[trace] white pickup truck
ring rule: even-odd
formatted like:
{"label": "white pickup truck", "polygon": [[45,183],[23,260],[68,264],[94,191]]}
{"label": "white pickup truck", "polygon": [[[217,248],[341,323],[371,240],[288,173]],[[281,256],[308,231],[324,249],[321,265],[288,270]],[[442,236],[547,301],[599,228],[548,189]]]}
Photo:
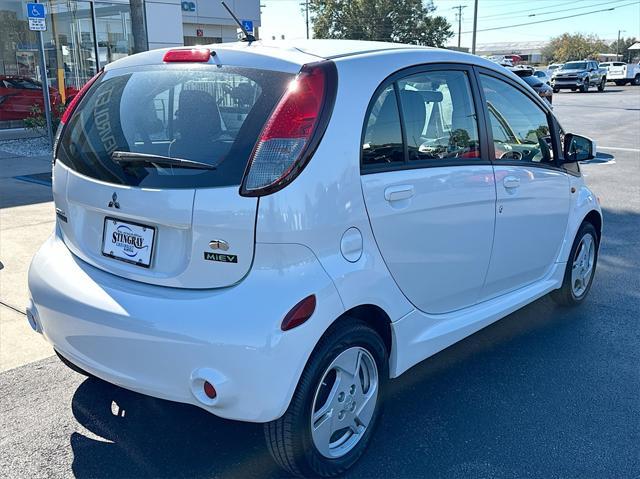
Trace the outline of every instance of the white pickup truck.
{"label": "white pickup truck", "polygon": [[621,86],[630,83],[634,85],[640,85],[640,64],[629,64],[617,61],[610,62],[604,62],[599,64],[600,68],[605,68],[607,71],[607,81],[615,82],[616,85]]}

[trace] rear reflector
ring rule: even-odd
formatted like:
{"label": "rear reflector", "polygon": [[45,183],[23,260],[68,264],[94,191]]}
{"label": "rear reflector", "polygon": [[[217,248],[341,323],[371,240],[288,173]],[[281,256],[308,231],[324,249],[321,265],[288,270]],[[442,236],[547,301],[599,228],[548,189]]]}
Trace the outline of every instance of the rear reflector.
{"label": "rear reflector", "polygon": [[240,194],[247,196],[258,196],[271,193],[284,187],[298,175],[307,164],[325,129],[329,119],[335,98],[335,87],[338,80],[334,62],[321,62],[310,65],[305,65],[295,79],[291,83],[263,128],[250,158]]}
{"label": "rear reflector", "polygon": [[217,395],[217,393],[214,387],[210,382],[206,381],[204,381],[203,387],[205,395],[209,398],[211,399],[215,399]]}
{"label": "rear reflector", "polygon": [[316,299],[315,295],[310,295],[295,305],[284,318],[281,324],[281,328],[284,332],[300,325],[307,321],[314,313],[316,305]]}
{"label": "rear reflector", "polygon": [[180,49],[170,50],[166,52],[163,58],[163,62],[208,62],[211,56],[211,50],[204,48],[195,48],[191,49]]}

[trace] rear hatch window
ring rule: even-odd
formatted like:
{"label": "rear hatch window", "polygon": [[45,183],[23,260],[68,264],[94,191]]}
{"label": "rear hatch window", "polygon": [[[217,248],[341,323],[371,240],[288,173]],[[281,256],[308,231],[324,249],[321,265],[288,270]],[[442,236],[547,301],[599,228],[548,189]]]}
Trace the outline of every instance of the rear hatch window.
{"label": "rear hatch window", "polygon": [[255,243],[255,223],[258,199],[240,196],[239,189],[244,170],[260,132],[293,76],[288,73],[228,66],[183,64],[108,71],[92,85],[63,130],[55,166],[54,197],[57,208],[65,213],[67,220],[59,222],[63,239],[73,253],[94,266],[128,279],[159,285],[186,288],[218,288],[233,285],[245,277],[252,265]]}
{"label": "rear hatch window", "polygon": [[[141,69],[120,69],[109,71],[91,88],[64,130],[57,152],[57,158],[72,169],[88,177],[115,184],[151,188],[191,188],[239,185],[251,151],[262,128],[293,75],[285,73],[247,68],[205,65],[163,65]],[[187,160],[183,162],[172,162],[166,159]]]}

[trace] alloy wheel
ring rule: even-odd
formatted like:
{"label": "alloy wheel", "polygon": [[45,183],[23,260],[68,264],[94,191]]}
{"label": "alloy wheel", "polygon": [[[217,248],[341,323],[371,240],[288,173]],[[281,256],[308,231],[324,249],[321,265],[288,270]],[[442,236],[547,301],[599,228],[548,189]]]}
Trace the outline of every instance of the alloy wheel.
{"label": "alloy wheel", "polygon": [[344,351],[336,357],[324,372],[315,392],[311,413],[311,429],[313,442],[320,454],[328,458],[339,458],[350,452],[363,437],[373,417],[378,397],[379,381],[377,365],[372,355],[364,348],[356,346]]}
{"label": "alloy wheel", "polygon": [[571,279],[571,285],[574,296],[578,298],[585,294],[591,279],[593,273],[593,269],[595,261],[595,242],[593,236],[587,233],[581,239],[575,254],[572,266]]}

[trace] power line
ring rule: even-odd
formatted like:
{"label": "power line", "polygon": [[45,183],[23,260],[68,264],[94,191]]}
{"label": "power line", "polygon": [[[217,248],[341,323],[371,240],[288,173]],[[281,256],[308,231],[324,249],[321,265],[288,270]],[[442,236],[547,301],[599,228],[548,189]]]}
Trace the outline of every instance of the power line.
{"label": "power line", "polygon": [[[518,27],[544,23],[555,21],[563,19],[572,18],[603,12],[616,10],[616,8],[620,8],[632,5],[640,5],[640,2],[636,1],[630,3],[604,9],[588,12],[560,17],[544,20],[504,26],[499,27],[495,27],[478,30],[476,32],[481,32],[498,30]],[[472,33],[472,31],[465,31],[464,33]]]}
{"label": "power line", "polygon": [[[499,17],[508,16],[515,14],[522,13],[526,13],[534,11],[545,10],[549,8],[549,6],[545,6],[547,7],[542,7],[530,9],[530,8],[522,10],[507,12],[483,16],[480,16],[479,19],[483,19]],[[556,7],[568,5],[583,2],[589,0],[573,0],[565,3],[560,3],[553,6]],[[579,6],[575,8],[580,8]]]}

